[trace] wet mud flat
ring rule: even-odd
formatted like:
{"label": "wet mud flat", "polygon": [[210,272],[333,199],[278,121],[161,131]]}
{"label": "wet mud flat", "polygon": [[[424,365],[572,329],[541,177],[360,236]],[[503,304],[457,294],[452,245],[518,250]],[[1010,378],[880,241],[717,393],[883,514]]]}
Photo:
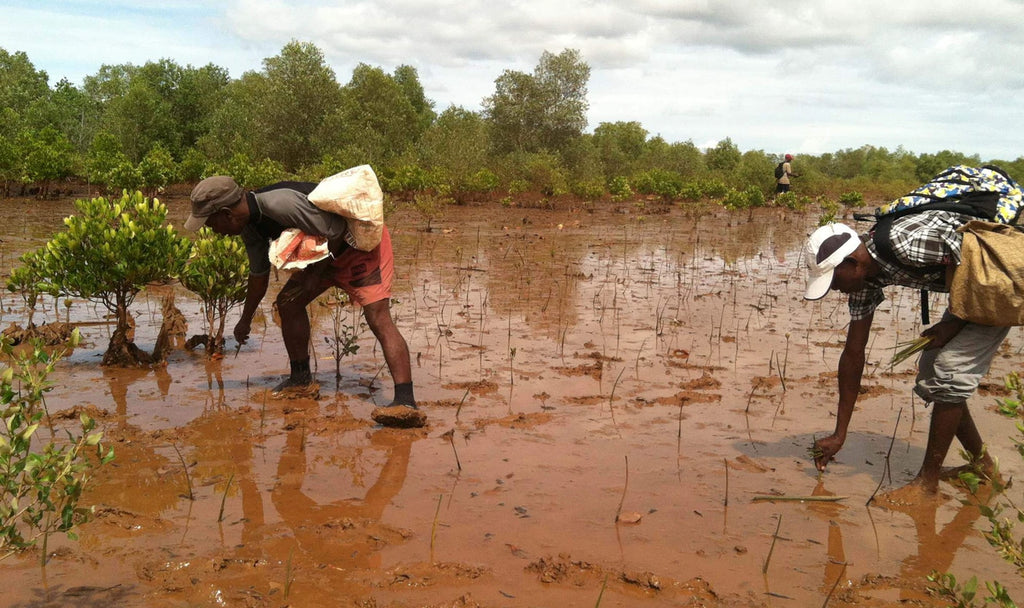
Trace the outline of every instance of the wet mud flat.
{"label": "wet mud flat", "polygon": [[[97,509],[76,543],[53,538],[45,570],[36,552],[3,562],[5,606],[595,606],[704,606],[836,606],[943,605],[925,592],[932,569],[999,580],[1020,598],[1024,585],[981,536],[988,524],[962,489],[943,483],[945,499],[928,508],[886,509],[865,504],[876,488],[893,489],[912,478],[921,460],[929,413],[911,393],[914,365],[887,369],[894,345],[920,333],[916,293],[893,288],[876,316],[863,391],[845,448],[822,477],[815,472],[807,448],[834,427],[835,369],[847,323],[846,302],[840,295],[805,303],[799,249],[817,216],[773,209],[737,214],[624,203],[601,208],[527,209],[494,205],[453,207],[430,225],[411,212],[389,217],[396,253],[395,318],[412,351],[417,400],[429,419],[426,429],[386,429],[373,424],[369,412],[391,400],[391,384],[379,347],[362,328],[358,352],[341,360],[339,379],[327,343],[335,331],[329,300],[312,305],[319,399],[272,400],[267,392],[286,370],[286,357],[270,304],[284,276],[273,282],[249,344],[217,361],[179,348],[157,369],[121,370],[98,365],[110,331],[92,303],[49,304],[46,318],[80,324],[86,340],[58,369],[47,401],[50,412],[88,411],[97,419],[118,458],[96,473],[85,500]],[[1006,372],[1019,370],[1024,337],[1014,329],[973,407],[976,421],[1009,478],[1020,470],[1013,425],[992,411]],[[26,202],[0,244],[4,263],[50,236],[71,204]],[[137,344],[150,349],[161,320],[162,298],[172,292],[193,333],[202,333],[197,300],[170,284],[152,288],[134,304]],[[5,293],[3,325],[24,322],[19,298]],[[784,502],[764,496],[841,496],[836,502]],[[186,216],[185,200],[169,200],[176,225]],[[359,317],[346,308],[340,322],[359,331]]]}

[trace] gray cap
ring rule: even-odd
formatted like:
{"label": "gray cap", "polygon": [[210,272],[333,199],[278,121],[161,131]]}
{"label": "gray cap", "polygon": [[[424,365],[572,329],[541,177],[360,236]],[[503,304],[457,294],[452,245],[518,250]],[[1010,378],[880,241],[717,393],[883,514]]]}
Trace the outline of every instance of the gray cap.
{"label": "gray cap", "polygon": [[191,192],[191,213],[184,225],[185,230],[192,231],[199,230],[206,222],[207,218],[223,208],[231,206],[241,199],[242,189],[230,176],[214,176],[205,179],[198,183]]}

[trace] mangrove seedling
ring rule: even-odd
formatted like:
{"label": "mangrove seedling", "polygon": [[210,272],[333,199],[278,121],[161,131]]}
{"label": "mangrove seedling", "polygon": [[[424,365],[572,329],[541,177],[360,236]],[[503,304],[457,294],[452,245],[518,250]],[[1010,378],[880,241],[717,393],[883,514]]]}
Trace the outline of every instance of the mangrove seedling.
{"label": "mangrove seedling", "polygon": [[208,355],[223,353],[225,324],[228,311],[245,301],[248,276],[248,259],[240,237],[218,235],[205,225],[197,234],[188,260],[178,277],[182,285],[197,295],[201,301],[201,306],[206,325],[206,351]]}
{"label": "mangrove seedling", "polygon": [[42,254],[40,249],[26,253],[19,258],[20,266],[12,270],[7,283],[7,290],[19,294],[25,303],[27,314],[26,329],[34,328],[34,315],[40,299],[44,294],[57,295],[52,285],[43,280],[42,268]]}
{"label": "mangrove seedling", "polygon": [[[351,309],[347,305],[350,301],[348,294],[339,288],[333,286],[326,301],[320,301],[321,305],[326,306],[332,319],[333,335],[324,337],[325,342],[331,350],[332,355],[336,363],[335,376],[337,382],[341,380],[341,362],[344,357],[357,353],[359,348],[358,340],[366,324],[358,320],[358,312]],[[349,310],[352,310],[352,322],[348,322]]]}
{"label": "mangrove seedling", "polygon": [[[0,457],[0,561],[22,550],[32,547],[41,537],[45,546],[47,535],[62,531],[75,540],[74,528],[92,516],[92,509],[79,504],[94,466],[105,464],[115,457],[112,449],[105,452],[101,444],[102,432],[97,430],[93,419],[83,413],[79,418],[80,431],[66,430],[66,438],[59,440],[54,433],[43,439],[38,431],[46,415],[44,396],[53,386],[48,377],[66,350],[50,354],[37,342],[30,352],[15,350],[9,340],[2,339],[0,349],[11,362],[0,374]],[[78,343],[79,337],[76,329],[68,345],[71,349]],[[95,450],[96,458],[89,458],[90,450]]]}

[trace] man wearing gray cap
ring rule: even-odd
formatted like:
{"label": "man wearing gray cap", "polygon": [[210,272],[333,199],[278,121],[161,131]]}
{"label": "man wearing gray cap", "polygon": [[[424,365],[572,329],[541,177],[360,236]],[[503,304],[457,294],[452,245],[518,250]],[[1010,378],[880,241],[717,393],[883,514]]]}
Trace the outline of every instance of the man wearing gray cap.
{"label": "man wearing gray cap", "polygon": [[[948,293],[946,277],[960,262],[962,237],[956,230],[972,217],[946,211],[922,211],[892,220],[888,247],[893,258],[881,253],[871,232],[862,238],[850,228],[841,224],[828,224],[813,232],[803,248],[808,275],[805,299],[820,300],[831,288],[847,294],[851,320],[838,367],[839,394],[836,427],[832,435],[816,441],[815,465],[821,472],[843,445],[859,392],[865,361],[865,352],[875,309],[884,299],[883,286],[898,285]],[[914,391],[933,408],[924,460],[917,476],[903,492],[905,500],[914,501],[914,493],[936,494],[941,472],[941,466],[955,436],[972,459],[972,465],[988,475],[996,474],[994,462],[988,454],[967,405],[967,400],[980,383],[1009,328],[984,326],[955,317],[947,310],[940,321],[921,333],[931,339],[920,360]]]}
{"label": "man wearing gray cap", "polygon": [[306,197],[318,184],[303,182],[282,182],[254,191],[245,191],[229,176],[214,176],[201,181],[191,192],[191,214],[184,225],[187,230],[197,230],[205,225],[220,235],[240,235],[246,248],[250,266],[247,293],[240,319],[234,329],[234,337],[242,344],[249,338],[252,320],[268,288],[271,265],[269,255],[271,242],[285,230],[296,227],[305,234],[325,237],[331,256],[292,274],[276,298],[283,339],[290,361],[290,375],[272,390],[276,394],[301,391],[313,383],[309,359],[310,323],[306,306],[332,285],[344,289],[354,303],[362,307],[367,324],[381,345],[384,357],[395,384],[394,401],[386,409],[416,410],[413,416],[400,416],[412,426],[421,426],[425,418],[416,408],[412,381],[409,348],[390,315],[390,298],[394,267],[390,236],[385,226],[380,244],[371,251],[363,251],[349,246],[346,240],[347,225],[344,217],[320,209]]}

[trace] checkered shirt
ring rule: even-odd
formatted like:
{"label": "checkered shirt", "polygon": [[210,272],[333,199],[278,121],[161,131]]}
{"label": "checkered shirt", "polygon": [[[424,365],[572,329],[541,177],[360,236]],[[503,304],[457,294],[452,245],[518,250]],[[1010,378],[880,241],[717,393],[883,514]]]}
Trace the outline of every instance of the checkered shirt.
{"label": "checkered shirt", "polygon": [[882,267],[879,275],[867,281],[865,289],[849,294],[848,304],[852,321],[868,317],[885,298],[881,288],[891,285],[897,285],[939,292],[948,292],[945,282],[945,269],[936,270],[929,268],[937,265],[960,264],[962,235],[956,230],[974,217],[942,211],[927,211],[908,215],[893,221],[890,236],[893,250],[898,260],[910,268],[901,267],[888,262],[879,255],[872,238],[864,237],[865,244],[871,256]]}

